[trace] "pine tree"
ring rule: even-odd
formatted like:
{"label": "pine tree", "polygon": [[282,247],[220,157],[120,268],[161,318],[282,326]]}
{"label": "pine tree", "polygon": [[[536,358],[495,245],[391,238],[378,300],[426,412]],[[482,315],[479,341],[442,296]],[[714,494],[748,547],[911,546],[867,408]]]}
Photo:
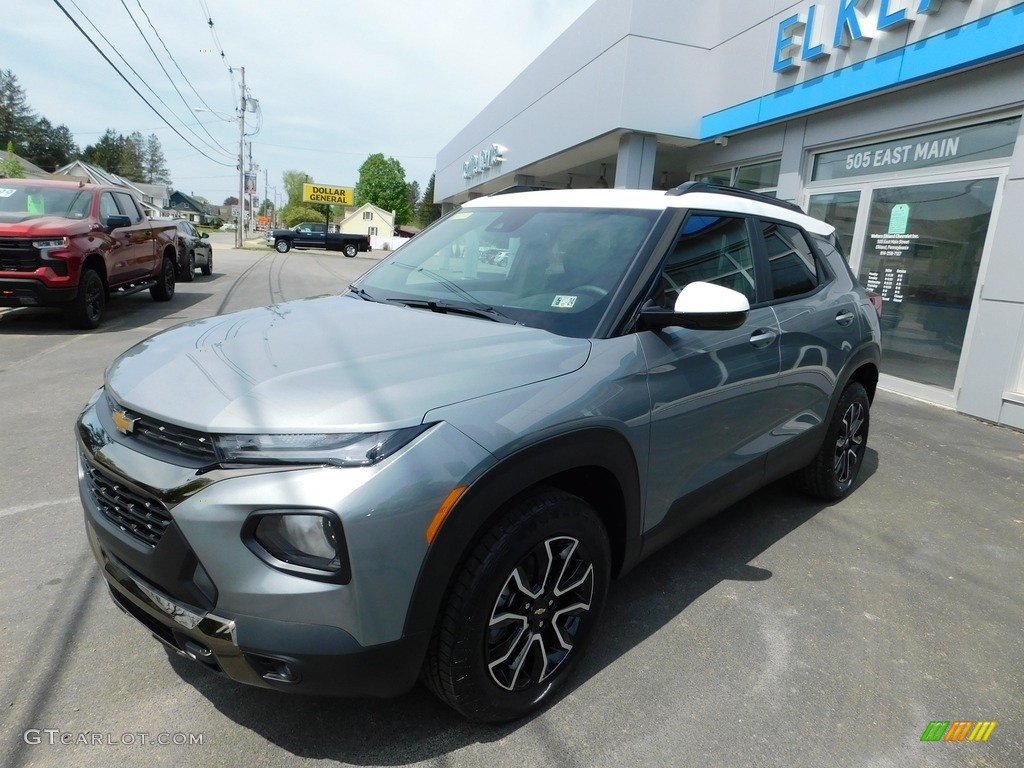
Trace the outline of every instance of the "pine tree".
{"label": "pine tree", "polygon": [[145,158],[144,162],[145,180],[150,183],[170,184],[170,173],[158,137],[154,134],[150,134],[145,145]]}
{"label": "pine tree", "polygon": [[18,83],[17,78],[11,70],[0,70],[0,146],[6,146],[7,142],[12,142],[16,148],[24,149],[27,145],[35,117],[27,102],[25,91]]}
{"label": "pine tree", "polygon": [[432,173],[425,192],[424,193],[416,213],[417,224],[421,227],[426,227],[441,216],[441,205],[434,205],[435,174]]}

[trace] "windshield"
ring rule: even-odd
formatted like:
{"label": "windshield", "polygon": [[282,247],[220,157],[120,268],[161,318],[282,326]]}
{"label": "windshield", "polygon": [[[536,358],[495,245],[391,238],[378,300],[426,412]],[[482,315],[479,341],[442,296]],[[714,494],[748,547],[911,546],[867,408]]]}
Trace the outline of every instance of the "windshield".
{"label": "windshield", "polygon": [[0,214],[4,214],[7,220],[13,218],[20,220],[41,216],[54,216],[79,219],[84,218],[88,215],[91,196],[81,189],[73,189],[43,186],[20,186],[6,185],[0,179]]}
{"label": "windshield", "polygon": [[406,243],[356,284],[361,297],[383,302],[406,303],[439,311],[461,308],[544,329],[560,335],[584,338],[592,335],[657,218],[658,212],[643,210],[535,208],[508,207],[460,210]]}

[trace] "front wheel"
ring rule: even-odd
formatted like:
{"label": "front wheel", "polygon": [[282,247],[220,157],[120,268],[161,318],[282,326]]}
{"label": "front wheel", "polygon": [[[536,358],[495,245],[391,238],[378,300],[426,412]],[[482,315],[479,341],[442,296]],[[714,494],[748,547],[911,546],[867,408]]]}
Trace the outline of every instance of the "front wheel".
{"label": "front wheel", "polygon": [[841,394],[821,447],[815,459],[806,467],[796,473],[795,478],[799,486],[807,493],[822,499],[835,500],[845,496],[853,486],[861,468],[866,450],[870,419],[869,413],[870,401],[863,386],[857,382],[850,382]]}
{"label": "front wheel", "polygon": [[286,240],[280,239],[275,242],[275,246],[276,250],[280,253],[287,253],[290,249],[290,243]]}
{"label": "front wheel", "polygon": [[187,264],[182,271],[181,276],[182,281],[187,282],[191,282],[194,280],[196,267],[195,266],[195,256],[194,252],[189,252],[188,257]]}
{"label": "front wheel", "polygon": [[78,291],[73,301],[67,310],[67,319],[75,327],[83,329],[92,329],[98,327],[101,321],[106,299],[106,288],[101,277],[94,269],[87,267],[82,270],[79,281]]}
{"label": "front wheel", "polygon": [[471,552],[453,584],[429,649],[423,676],[432,691],[466,717],[482,722],[498,722],[519,718],[546,704],[563,684],[578,663],[596,627],[610,581],[610,552],[606,530],[594,510],[581,498],[549,488],[520,499]]}
{"label": "front wheel", "polygon": [[205,265],[200,268],[203,276],[210,276],[212,273],[212,251],[209,256]]}
{"label": "front wheel", "polygon": [[351,243],[344,244],[343,252],[346,257],[351,258],[355,257],[358,253],[358,249],[356,245]]}
{"label": "front wheel", "polygon": [[157,277],[157,283],[150,288],[150,292],[153,299],[157,301],[169,301],[173,297],[175,290],[175,278],[176,270],[172,259],[164,257],[160,273]]}

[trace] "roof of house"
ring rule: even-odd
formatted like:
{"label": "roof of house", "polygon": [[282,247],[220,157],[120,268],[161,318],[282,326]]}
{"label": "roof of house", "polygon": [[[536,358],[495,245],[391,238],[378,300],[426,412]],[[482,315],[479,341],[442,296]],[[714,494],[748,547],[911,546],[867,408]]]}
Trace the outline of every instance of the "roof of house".
{"label": "roof of house", "polygon": [[85,178],[95,183],[124,187],[134,192],[140,203],[151,215],[164,216],[168,213],[161,205],[148,202],[147,198],[167,200],[167,186],[141,183],[131,181],[117,174],[111,173],[100,167],[81,160],[76,160],[56,170],[55,176],[70,176],[78,178]]}
{"label": "roof of house", "polygon": [[26,177],[44,179],[53,177],[53,175],[23,158],[15,153],[9,153],[0,149],[0,161],[6,160],[7,158],[12,156],[18,160]]}

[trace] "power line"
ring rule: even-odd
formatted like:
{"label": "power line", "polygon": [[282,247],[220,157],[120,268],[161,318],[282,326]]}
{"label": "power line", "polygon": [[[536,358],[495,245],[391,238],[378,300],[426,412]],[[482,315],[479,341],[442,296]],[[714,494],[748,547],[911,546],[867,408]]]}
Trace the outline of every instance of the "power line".
{"label": "power line", "polygon": [[[119,76],[160,119],[177,135],[194,149],[209,160],[225,167],[230,167],[232,165],[212,157],[196,146],[162,115],[128,79],[90,37],[78,22],[58,0],[52,0],[55,4],[94,48]],[[104,37],[105,41],[110,44],[108,40]]]}
{"label": "power line", "polygon": [[[212,109],[202,97],[185,74],[162,38],[158,29],[152,22],[148,14],[142,5],[140,0],[136,0],[140,10],[145,17],[168,57],[177,69],[182,78],[199,100],[208,109]],[[139,27],[135,24],[141,35],[174,89],[178,94],[186,108],[191,111],[191,105],[189,105],[158,57]],[[214,143],[229,156],[233,156],[233,152],[220,144],[214,136],[206,128],[201,122],[199,124]],[[123,0],[122,4],[130,17],[132,16]],[[134,24],[135,19],[132,18]]]}

